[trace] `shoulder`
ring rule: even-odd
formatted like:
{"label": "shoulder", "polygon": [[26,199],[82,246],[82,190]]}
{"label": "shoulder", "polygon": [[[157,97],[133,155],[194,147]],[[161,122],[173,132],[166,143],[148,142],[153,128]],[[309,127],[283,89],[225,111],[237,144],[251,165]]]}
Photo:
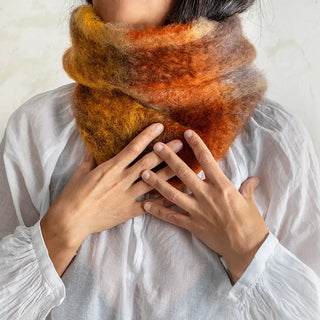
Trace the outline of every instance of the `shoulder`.
{"label": "shoulder", "polygon": [[[292,167],[292,174],[296,176],[303,174],[307,174],[308,167],[312,166],[319,167],[319,158],[313,140],[309,131],[305,124],[299,116],[291,111],[286,107],[267,97],[255,110],[254,114],[251,118],[243,135],[255,136],[257,141],[256,146],[251,143],[250,147],[254,149],[256,153],[268,157],[272,157],[276,160],[281,158],[283,165],[287,168]],[[304,168],[306,172],[302,172]]]}
{"label": "shoulder", "polygon": [[38,94],[28,99],[11,114],[7,122],[6,130],[13,131],[16,133],[27,133],[21,130],[31,130],[35,133],[41,134],[48,129],[56,129],[58,130],[69,122],[73,120],[72,99],[72,94],[75,83],[70,83]]}
{"label": "shoulder", "polygon": [[235,185],[239,188],[244,179],[250,176],[257,176],[263,180],[268,186],[270,193],[272,193],[272,188],[282,188],[285,180],[287,184],[292,179],[298,180],[308,173],[308,168],[312,163],[315,167],[318,160],[311,137],[305,125],[301,119],[284,106],[266,96],[262,103],[257,106],[252,116],[243,130],[237,137],[230,149],[225,159],[221,159],[221,167],[224,168],[229,179],[233,179]]}
{"label": "shoulder", "polygon": [[301,119],[287,108],[269,97],[265,97],[262,103],[258,105],[254,112],[254,113],[249,122],[245,132],[258,134],[261,138],[266,137],[264,138],[275,139],[278,143],[282,143],[282,139],[288,139],[292,142],[300,143],[310,139],[309,133],[305,125]]}
{"label": "shoulder", "polygon": [[285,159],[291,158],[294,162],[298,153],[314,147],[311,137],[304,123],[299,117],[284,106],[272,99],[265,97],[262,103],[257,106],[252,116],[249,120],[243,131],[239,134],[235,142],[234,147],[241,150],[246,157],[250,157],[254,161],[263,160],[262,157],[281,157]]}
{"label": "shoulder", "polygon": [[49,174],[54,167],[59,156],[73,136],[77,138],[77,131],[76,120],[74,116],[73,109],[72,94],[75,83],[71,83],[36,95],[30,98],[13,112],[8,119],[3,138],[4,150],[4,156],[8,163],[12,161],[19,163],[20,170],[25,165],[25,172],[33,172],[32,178],[49,167]]}
{"label": "shoulder", "polygon": [[3,162],[3,169],[6,173],[10,187],[10,192],[18,215],[22,216],[24,211],[20,206],[22,200],[27,204],[23,199],[29,199],[33,210],[34,208],[43,216],[47,210],[50,202],[51,192],[50,182],[58,160],[70,141],[75,142],[69,138],[76,130],[76,125],[72,110],[72,95],[74,84],[72,83],[36,95],[30,98],[13,112],[8,120],[1,144],[2,147],[0,156]]}

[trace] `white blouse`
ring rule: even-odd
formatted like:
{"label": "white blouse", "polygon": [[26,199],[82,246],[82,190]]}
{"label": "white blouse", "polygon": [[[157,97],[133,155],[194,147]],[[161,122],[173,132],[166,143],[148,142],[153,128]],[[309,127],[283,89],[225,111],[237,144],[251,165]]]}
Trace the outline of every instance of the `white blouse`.
{"label": "white blouse", "polygon": [[[248,176],[258,176],[261,182],[255,192],[255,202],[269,229],[269,235],[240,279],[233,286],[223,260],[188,231],[148,214],[139,216],[108,230],[88,236],[82,244],[63,276],[59,277],[50,259],[42,236],[39,222],[82,162],[84,145],[78,133],[72,107],[72,93],[75,83],[71,83],[50,91],[42,93],[28,100],[10,116],[0,148],[0,319],[50,319],[54,320],[141,319],[189,319],[193,320],[224,319],[278,319],[320,319],[320,175],[319,164],[311,138],[303,123],[282,106],[267,98],[256,109],[245,129],[234,142],[225,158],[218,161],[219,166],[238,190]],[[201,171],[198,176],[203,179],[205,175]],[[147,194],[138,199],[149,199]]]}

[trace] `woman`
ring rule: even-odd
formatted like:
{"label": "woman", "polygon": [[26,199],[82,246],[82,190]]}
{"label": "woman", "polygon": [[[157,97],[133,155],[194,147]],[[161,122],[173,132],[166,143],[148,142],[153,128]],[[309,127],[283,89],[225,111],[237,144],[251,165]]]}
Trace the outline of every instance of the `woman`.
{"label": "woman", "polygon": [[[88,151],[82,161],[85,145],[78,132],[72,106],[75,83],[32,97],[10,117],[0,148],[0,168],[1,238],[0,247],[1,319],[234,319],[318,319],[320,312],[320,266],[319,262],[320,178],[319,166],[310,137],[302,122],[272,100],[265,98],[230,148],[226,157],[216,161],[200,136],[194,130],[186,130],[183,135],[203,169],[197,176],[176,154],[187,146],[176,139],[166,144],[156,143],[153,151],[131,164],[165,128],[159,122],[147,127],[114,157],[98,165]],[[218,21],[243,11],[251,5],[252,1],[218,1],[214,5],[200,1],[126,1],[95,0],[92,4],[95,11],[104,21],[123,22],[137,29],[179,21],[185,22],[196,16],[207,16]],[[177,175],[188,188],[182,193],[165,181]],[[150,170],[164,160],[167,166],[155,173]],[[155,198],[149,191],[154,189],[162,196]]]}

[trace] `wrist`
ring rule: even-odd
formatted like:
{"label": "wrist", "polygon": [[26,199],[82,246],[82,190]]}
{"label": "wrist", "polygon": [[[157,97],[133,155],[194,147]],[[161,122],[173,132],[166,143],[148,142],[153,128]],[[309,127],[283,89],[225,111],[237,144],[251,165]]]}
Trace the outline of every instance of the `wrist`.
{"label": "wrist", "polygon": [[[61,249],[76,252],[85,238],[76,228],[68,219],[67,215],[61,214],[61,211],[57,211],[53,204],[49,209],[45,216],[41,219],[40,224],[42,232],[46,238],[60,246]],[[59,212],[59,216],[58,216],[56,212]]]}
{"label": "wrist", "polygon": [[265,230],[261,230],[259,237],[255,236],[255,237],[248,238],[239,242],[239,246],[235,247],[226,254],[223,257],[231,274],[234,283],[236,283],[241,277],[254,258],[257,252],[269,235],[269,231],[266,227]]}
{"label": "wrist", "polygon": [[61,277],[68,266],[74,257],[77,253],[78,247],[76,246],[72,246],[66,241],[62,233],[59,234],[56,230],[50,223],[50,219],[45,216],[40,222],[40,226],[43,239],[48,252],[49,257],[52,262],[57,273]]}
{"label": "wrist", "polygon": [[240,255],[240,256],[235,254],[231,256],[223,256],[224,259],[226,263],[234,284],[239,280],[252,261],[254,257],[256,252],[252,251],[251,252],[246,254]]}

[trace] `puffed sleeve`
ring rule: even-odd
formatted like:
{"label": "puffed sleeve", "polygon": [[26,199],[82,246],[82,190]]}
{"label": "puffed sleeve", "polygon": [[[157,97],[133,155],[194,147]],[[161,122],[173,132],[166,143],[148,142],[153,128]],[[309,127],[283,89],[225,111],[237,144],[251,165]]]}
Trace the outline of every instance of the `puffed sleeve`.
{"label": "puffed sleeve", "polygon": [[[31,140],[30,129],[27,119],[19,110],[19,118],[17,112],[10,117],[0,145],[0,258],[0,319],[4,320],[9,319],[45,319],[52,308],[61,304],[65,297],[65,289],[64,284],[56,271],[50,258],[42,236],[40,225],[40,214],[33,199],[41,186],[41,172],[37,167],[39,163],[36,157],[37,153]],[[41,191],[37,198],[42,199]]]}
{"label": "puffed sleeve", "polygon": [[[255,135],[255,145],[260,151],[260,155],[255,158],[265,162],[260,171],[257,166],[249,168],[249,176],[258,176],[262,184],[260,192],[270,200],[263,213],[269,232],[268,236],[257,252],[254,258],[239,280],[232,286],[228,294],[228,298],[232,307],[229,318],[238,320],[261,319],[300,319],[313,320],[320,319],[320,174],[318,158],[311,138],[302,121],[280,106],[267,105],[262,109],[257,110],[250,125],[260,129],[260,133]],[[273,127],[266,124],[269,120]]]}

